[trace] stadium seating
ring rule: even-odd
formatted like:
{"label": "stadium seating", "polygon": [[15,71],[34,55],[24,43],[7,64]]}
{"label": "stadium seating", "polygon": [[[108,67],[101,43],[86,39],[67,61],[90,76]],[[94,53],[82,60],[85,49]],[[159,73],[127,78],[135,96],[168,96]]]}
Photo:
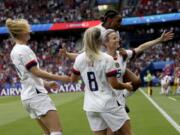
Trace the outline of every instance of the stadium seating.
{"label": "stadium seating", "polygon": [[31,24],[46,23],[65,22],[75,22],[79,21],[96,19],[96,15],[99,11],[95,9],[97,8],[90,9],[88,0],[80,0],[76,1],[70,0],[39,0],[41,1],[33,0],[3,0],[5,1],[0,1],[0,25],[4,25],[7,18],[26,18]]}
{"label": "stadium seating", "polygon": [[127,5],[123,7],[122,12],[123,16],[143,16],[155,14],[171,13],[174,12],[180,12],[180,1],[176,0],[175,1],[173,0],[138,0],[140,1],[134,0],[135,1],[130,0],[128,0],[133,2],[128,2],[128,4]]}

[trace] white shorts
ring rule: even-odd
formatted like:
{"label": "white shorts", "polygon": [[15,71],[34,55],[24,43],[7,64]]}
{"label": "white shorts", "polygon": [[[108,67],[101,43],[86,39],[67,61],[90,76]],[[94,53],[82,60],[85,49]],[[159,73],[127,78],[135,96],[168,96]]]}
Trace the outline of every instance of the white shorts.
{"label": "white shorts", "polygon": [[23,100],[22,103],[26,110],[29,114],[32,119],[41,118],[39,117],[45,115],[48,111],[52,110],[56,110],[55,106],[51,99],[48,95],[39,95],[37,96],[27,100]]}
{"label": "white shorts", "polygon": [[86,113],[89,123],[90,126],[92,131],[100,131],[105,129],[109,127],[114,132],[118,130],[123,126],[126,121],[130,119],[123,106],[123,109],[122,107],[117,110],[118,111],[112,112],[86,112]]}

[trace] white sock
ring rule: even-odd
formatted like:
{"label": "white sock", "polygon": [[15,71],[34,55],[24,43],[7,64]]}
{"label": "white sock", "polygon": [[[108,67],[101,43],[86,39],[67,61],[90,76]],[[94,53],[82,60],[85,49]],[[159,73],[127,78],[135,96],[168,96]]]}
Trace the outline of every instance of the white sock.
{"label": "white sock", "polygon": [[51,132],[50,135],[62,135],[62,132]]}

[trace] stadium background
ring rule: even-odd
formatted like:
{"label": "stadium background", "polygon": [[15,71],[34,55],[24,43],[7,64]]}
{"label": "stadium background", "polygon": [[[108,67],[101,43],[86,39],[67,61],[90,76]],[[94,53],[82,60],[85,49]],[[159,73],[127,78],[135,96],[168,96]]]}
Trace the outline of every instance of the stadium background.
{"label": "stadium background", "polygon": [[[142,81],[147,70],[150,70],[154,78],[153,83],[155,87],[153,95],[154,100],[170,114],[180,126],[180,111],[179,107],[180,101],[180,97],[177,95],[172,97],[177,101],[172,102],[169,98],[159,95],[159,84],[161,74],[166,64],[171,64],[170,68],[173,68],[172,76],[178,72],[179,72],[180,62],[180,1],[178,0],[93,0],[10,0],[0,0],[0,96],[10,96],[9,97],[0,97],[0,106],[2,110],[0,113],[0,134],[4,135],[13,134],[27,134],[25,129],[23,133],[20,128],[25,124],[30,134],[41,134],[38,128],[31,125],[32,123],[23,109],[20,104],[19,97],[12,97],[11,96],[18,95],[21,89],[19,79],[10,61],[9,54],[13,46],[13,43],[7,34],[7,30],[4,25],[7,18],[25,18],[31,23],[33,32],[29,44],[38,56],[41,67],[49,72],[57,74],[70,74],[73,62],[66,58],[62,58],[58,50],[64,46],[69,52],[78,52],[82,49],[81,38],[86,28],[100,24],[100,16],[108,9],[115,9],[121,13],[123,17],[122,26],[120,30],[123,46],[126,48],[133,48],[147,41],[159,37],[163,30],[172,30],[175,34],[175,38],[171,41],[152,48],[147,51],[128,64],[128,67],[134,72],[141,75]],[[128,99],[130,105],[131,111],[130,115],[132,119],[134,134],[145,135],[155,135],[158,133],[162,132],[162,135],[176,135],[178,133],[153,107],[143,96],[141,92],[136,92],[138,93]],[[87,135],[91,133],[83,113],[82,108],[83,93],[67,93],[53,94],[52,96],[62,115],[65,135]],[[83,84],[81,80],[76,84],[61,84],[59,90],[48,90],[53,93],[75,91],[82,91]],[[144,81],[142,86],[147,86]],[[143,129],[139,128],[142,124]],[[84,124],[81,124],[77,121],[80,121]],[[146,87],[144,87],[145,93],[146,91]],[[68,127],[70,122],[71,127]],[[9,128],[13,130],[6,130]],[[38,130],[31,130],[35,128]],[[144,106],[143,110],[141,106]]]}

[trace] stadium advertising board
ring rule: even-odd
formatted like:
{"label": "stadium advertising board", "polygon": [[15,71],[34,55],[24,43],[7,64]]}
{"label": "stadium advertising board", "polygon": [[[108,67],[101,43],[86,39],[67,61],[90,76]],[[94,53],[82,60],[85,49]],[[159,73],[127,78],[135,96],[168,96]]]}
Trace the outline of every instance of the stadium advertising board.
{"label": "stadium advertising board", "polygon": [[[53,93],[66,92],[75,92],[82,91],[84,86],[83,83],[67,83],[65,84],[60,84],[58,89],[55,90],[51,89],[48,90],[49,93]],[[10,84],[6,84],[8,85],[3,88],[0,88],[0,96],[15,96],[20,95],[20,93],[22,89],[21,87],[13,86],[10,85]]]}
{"label": "stadium advertising board", "polygon": [[52,30],[63,30],[74,29],[87,28],[95,26],[101,23],[98,19],[97,21],[89,21],[79,22],[65,23],[56,23],[49,29]]}

